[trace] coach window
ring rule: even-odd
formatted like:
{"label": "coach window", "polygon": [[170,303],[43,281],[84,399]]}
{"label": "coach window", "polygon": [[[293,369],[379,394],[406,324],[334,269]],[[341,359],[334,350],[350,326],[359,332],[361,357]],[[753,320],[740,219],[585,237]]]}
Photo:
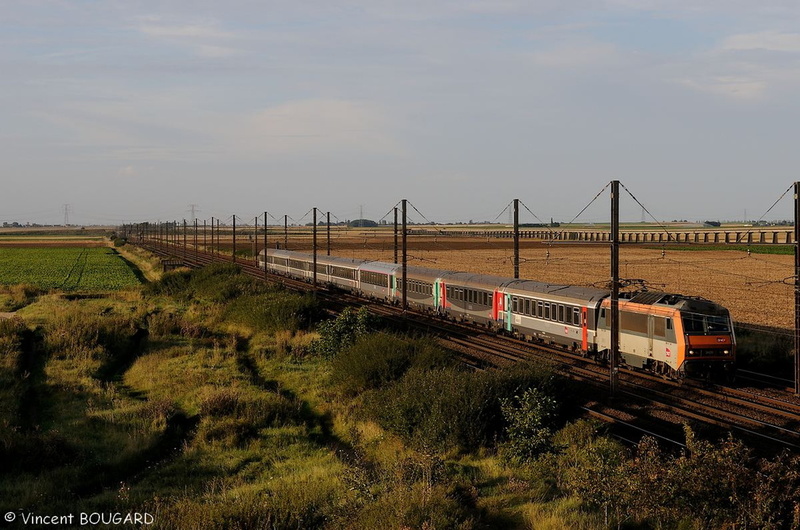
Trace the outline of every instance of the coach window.
{"label": "coach window", "polygon": [[550,320],[550,305],[548,302],[544,302],[544,317],[542,317],[546,320]]}
{"label": "coach window", "polygon": [[558,321],[560,322],[564,322],[564,305],[559,305],[558,316]]}
{"label": "coach window", "polygon": [[576,307],[577,308],[573,308],[573,324],[577,326],[580,326],[581,322],[580,321],[580,309]]}
{"label": "coach window", "polygon": [[673,329],[672,319],[670,318],[666,318],[666,329],[671,330]]}
{"label": "coach window", "polygon": [[541,301],[537,301],[537,312],[536,316],[539,318],[542,318],[543,314],[543,302]]}
{"label": "coach window", "polygon": [[487,293],[487,298],[488,302],[487,305],[491,306],[493,303],[493,293]]}
{"label": "coach window", "polygon": [[518,313],[518,297],[514,296],[516,297],[512,297],[512,312],[514,313]]}

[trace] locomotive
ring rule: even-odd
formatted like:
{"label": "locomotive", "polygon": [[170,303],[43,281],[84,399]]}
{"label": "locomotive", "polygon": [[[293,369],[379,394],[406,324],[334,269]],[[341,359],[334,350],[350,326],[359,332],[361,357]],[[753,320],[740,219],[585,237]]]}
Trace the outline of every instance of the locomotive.
{"label": "locomotive", "polygon": [[[610,291],[589,287],[562,285],[490,275],[408,266],[406,270],[406,297],[409,308],[458,321],[475,324],[525,340],[555,345],[600,361],[608,360],[610,348]],[[649,371],[677,381],[687,376],[700,377],[722,376],[730,380],[734,375],[736,342],[729,310],[715,303],[701,298],[646,290],[621,293],[619,301],[620,325],[619,345],[621,361],[633,369]],[[317,255],[317,281],[369,298],[398,304],[402,298],[402,268],[399,264]],[[258,255],[259,266],[269,272],[308,281],[313,278],[313,255],[305,253],[268,248]]]}

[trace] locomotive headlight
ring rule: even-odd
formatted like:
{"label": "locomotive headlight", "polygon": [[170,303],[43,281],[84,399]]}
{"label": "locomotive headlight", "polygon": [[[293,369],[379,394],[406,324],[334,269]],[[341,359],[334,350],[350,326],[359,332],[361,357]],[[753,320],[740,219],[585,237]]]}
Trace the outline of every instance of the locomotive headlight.
{"label": "locomotive headlight", "polygon": [[689,350],[689,355],[694,355],[695,351],[694,353],[694,350]]}
{"label": "locomotive headlight", "polygon": [[723,353],[725,355],[727,355],[731,352],[728,350],[724,350]]}

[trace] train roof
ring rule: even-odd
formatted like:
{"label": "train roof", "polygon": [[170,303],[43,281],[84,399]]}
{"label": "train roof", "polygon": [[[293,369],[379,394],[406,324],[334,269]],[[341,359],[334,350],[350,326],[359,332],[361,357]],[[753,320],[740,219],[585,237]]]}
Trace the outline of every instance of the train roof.
{"label": "train roof", "polygon": [[[318,264],[328,264],[352,268],[358,268],[358,266],[366,262],[366,260],[361,260],[336,256],[329,256],[318,253],[317,258]],[[308,253],[276,249],[268,249],[268,255],[275,257],[290,259],[297,259],[310,262],[313,258],[313,254]],[[262,256],[264,251],[258,252]]]}
{"label": "train roof", "polygon": [[510,278],[492,275],[464,272],[453,272],[444,276],[444,281],[452,283],[456,283],[465,287],[476,288],[492,289],[502,285],[508,282]]}
{"label": "train roof", "polygon": [[[407,274],[409,278],[426,280],[432,283],[439,279],[454,273],[452,271],[415,266],[407,266]],[[402,266],[395,271],[398,278],[402,278]]]}
{"label": "train roof", "polygon": [[679,294],[668,293],[657,291],[642,290],[630,293],[620,293],[620,300],[638,304],[649,305],[667,306],[686,311],[694,312],[722,314],[728,312],[725,308],[714,302],[698,297],[692,297]]}
{"label": "train roof", "polygon": [[564,285],[547,283],[530,280],[513,280],[504,285],[505,291],[513,293],[515,292],[544,294],[555,296],[578,299],[586,301],[597,301],[609,295],[610,291],[589,287]]}
{"label": "train roof", "polygon": [[361,264],[358,268],[361,270],[369,272],[375,272],[388,275],[393,274],[395,271],[400,269],[402,267],[400,265],[387,263],[378,261],[366,261]]}
{"label": "train roof", "polygon": [[458,272],[444,276],[445,281],[473,288],[499,288],[512,294],[544,294],[587,301],[596,301],[609,295],[609,291],[588,287],[553,284],[531,280],[519,279],[481,274]]}

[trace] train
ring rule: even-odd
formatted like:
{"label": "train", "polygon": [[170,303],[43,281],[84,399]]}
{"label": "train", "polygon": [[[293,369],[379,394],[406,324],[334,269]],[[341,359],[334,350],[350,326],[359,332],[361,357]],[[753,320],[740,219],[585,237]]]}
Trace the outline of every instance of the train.
{"label": "train", "polygon": [[[611,345],[610,320],[611,313],[610,291],[591,287],[553,284],[531,280],[412,266],[406,266],[406,301],[410,309],[481,327],[528,341],[553,345],[601,362],[608,362]],[[729,311],[717,303],[701,298],[642,289],[637,291],[619,293],[620,324],[619,345],[621,362],[631,368],[654,373],[670,379],[722,377],[731,381],[735,374],[736,341]],[[401,303],[403,283],[402,266],[397,264],[317,254],[317,283],[395,305]],[[313,277],[313,254],[279,249],[268,249],[258,254],[258,265],[268,272],[310,282]]]}

